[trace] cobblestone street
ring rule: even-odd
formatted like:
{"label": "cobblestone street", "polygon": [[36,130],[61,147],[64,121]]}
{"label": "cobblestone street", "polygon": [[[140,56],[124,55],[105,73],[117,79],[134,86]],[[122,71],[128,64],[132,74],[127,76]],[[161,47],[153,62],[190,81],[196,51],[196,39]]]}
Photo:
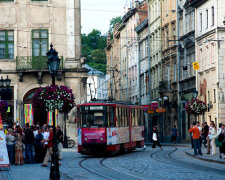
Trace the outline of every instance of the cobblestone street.
{"label": "cobblestone street", "polygon": [[[75,149],[68,149],[64,150],[64,158],[60,167],[61,179],[108,179],[116,179],[120,180],[127,179],[131,180],[136,179],[204,179],[215,179],[220,180],[224,179],[225,171],[225,164],[218,164],[216,163],[203,161],[187,155],[186,154],[187,147],[174,147],[164,147],[163,150],[157,149],[153,149],[149,147],[145,150],[138,150],[131,153],[108,158],[84,156],[77,153]],[[0,179],[7,180],[45,180],[49,179],[49,168],[41,167],[40,164],[25,164],[21,166],[16,166],[12,165],[9,171],[0,171]]]}

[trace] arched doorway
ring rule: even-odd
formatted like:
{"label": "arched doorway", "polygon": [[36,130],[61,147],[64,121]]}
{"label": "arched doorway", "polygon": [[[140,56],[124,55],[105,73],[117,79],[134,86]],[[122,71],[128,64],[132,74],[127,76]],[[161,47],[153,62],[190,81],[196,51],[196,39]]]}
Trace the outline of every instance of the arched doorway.
{"label": "arched doorway", "polygon": [[26,118],[31,120],[32,121],[31,123],[28,119],[27,122],[31,124],[35,124],[39,123],[42,127],[43,124],[47,124],[47,113],[44,108],[38,107],[40,108],[34,107],[32,105],[32,100],[35,93],[38,88],[36,88],[31,90],[26,93],[23,99],[24,105],[24,114],[25,120],[26,122]]}

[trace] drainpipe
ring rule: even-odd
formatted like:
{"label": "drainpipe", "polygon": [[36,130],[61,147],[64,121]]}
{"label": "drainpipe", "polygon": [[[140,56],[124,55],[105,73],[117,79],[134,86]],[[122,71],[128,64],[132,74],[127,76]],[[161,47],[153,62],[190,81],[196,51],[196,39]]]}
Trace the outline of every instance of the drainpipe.
{"label": "drainpipe", "polygon": [[[150,74],[151,76],[150,70],[151,66],[150,57],[150,5],[149,0],[148,1],[148,66],[149,72],[148,70],[149,82],[148,80],[149,86],[149,105],[151,102],[151,81]],[[152,133],[152,126],[151,117],[149,113],[148,115],[149,117],[147,118],[149,118],[147,122],[149,122],[145,125],[147,125],[147,131],[148,136],[146,137],[150,138],[150,139],[148,139],[149,142],[151,138],[152,134],[151,131]],[[149,130],[148,128],[149,126],[150,128]]]}
{"label": "drainpipe", "polygon": [[180,142],[182,138],[181,137],[181,129],[182,125],[181,116],[181,98],[179,93],[180,91],[180,59],[179,44],[180,44],[179,41],[179,17],[178,10],[179,4],[179,0],[177,0],[177,8],[176,6],[177,18],[176,22],[177,24],[177,59],[178,75],[178,83],[177,88],[178,92],[177,90],[178,104],[178,125],[179,137]]}

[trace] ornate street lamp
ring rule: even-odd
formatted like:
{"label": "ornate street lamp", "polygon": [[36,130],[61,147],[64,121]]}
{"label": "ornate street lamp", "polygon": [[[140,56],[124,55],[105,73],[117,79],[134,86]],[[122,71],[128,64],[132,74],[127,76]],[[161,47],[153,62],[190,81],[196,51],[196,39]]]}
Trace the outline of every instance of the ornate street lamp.
{"label": "ornate street lamp", "polygon": [[195,88],[192,93],[192,98],[195,99],[198,97],[198,92]]}
{"label": "ornate street lamp", "polygon": [[[53,113],[53,152],[51,157],[51,161],[50,178],[52,180],[56,180],[60,179],[59,166],[58,154],[58,150],[56,140],[56,136],[55,119],[55,110]],[[52,85],[55,85],[55,77],[59,68],[60,63],[60,59],[58,57],[58,53],[54,48],[53,50],[53,46],[51,43],[50,47],[51,47],[49,51],[46,54],[48,59],[47,66],[48,64],[49,73],[51,74],[52,80]]]}

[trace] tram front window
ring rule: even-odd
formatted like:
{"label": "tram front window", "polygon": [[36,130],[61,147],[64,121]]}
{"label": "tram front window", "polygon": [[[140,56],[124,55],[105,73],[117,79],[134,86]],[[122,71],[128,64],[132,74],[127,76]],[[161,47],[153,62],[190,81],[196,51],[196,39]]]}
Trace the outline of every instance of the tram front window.
{"label": "tram front window", "polygon": [[108,111],[107,113],[106,107],[102,106],[86,106],[81,108],[81,113],[82,127],[106,127],[107,117]]}

